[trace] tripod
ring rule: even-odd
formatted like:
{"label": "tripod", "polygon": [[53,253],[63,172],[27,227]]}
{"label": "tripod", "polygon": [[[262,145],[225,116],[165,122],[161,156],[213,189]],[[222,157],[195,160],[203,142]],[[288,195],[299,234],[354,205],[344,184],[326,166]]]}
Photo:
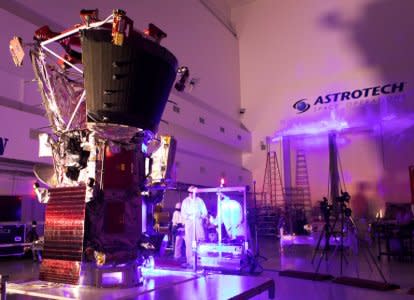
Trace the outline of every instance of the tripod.
{"label": "tripod", "polygon": [[[358,266],[359,262],[356,263],[357,274],[357,278],[347,277],[339,277],[334,280],[334,282],[349,285],[353,285],[366,288],[370,288],[382,290],[391,290],[400,289],[399,285],[393,284],[388,282],[385,277],[369,246],[369,242],[362,238],[358,237],[358,226],[354,221],[351,216],[351,210],[347,207],[345,211],[345,216],[348,224],[352,225],[353,230],[356,237],[356,241],[358,246],[363,244],[362,242],[366,243],[365,249],[368,253],[368,254],[363,251],[361,251],[372,273],[373,270],[370,261],[374,264],[376,270],[380,276],[383,282],[379,282],[367,279],[361,279],[359,274],[359,270]],[[342,274],[342,261],[341,263],[341,276]],[[350,225],[348,229],[352,227]]]}
{"label": "tripod", "polygon": [[[341,196],[336,199],[339,204],[338,209],[340,210],[335,212],[335,220],[332,226],[330,225],[331,214],[333,207],[332,205],[328,205],[328,201],[326,198],[320,203],[322,212],[324,216],[325,223],[318,240],[318,242],[313,254],[311,261],[313,265],[316,255],[320,248],[321,241],[323,236],[325,237],[325,243],[324,248],[322,252],[316,269],[316,273],[318,273],[323,257],[328,262],[328,255],[330,248],[330,239],[334,234],[336,226],[339,219],[341,223],[340,226],[340,243],[339,247],[340,251],[340,276],[343,272],[343,264],[345,261],[348,265],[348,261],[346,258],[344,250],[344,242],[345,220],[351,217],[351,210],[347,207],[346,202],[349,202],[350,197],[347,192],[342,192]],[[334,256],[338,248],[338,244],[335,248],[333,255]]]}
{"label": "tripod", "polygon": [[352,218],[353,217],[349,217],[349,220],[353,225],[355,229],[355,233],[357,237],[358,245],[361,244],[362,246],[363,242],[367,245],[365,247],[368,252],[368,257],[366,253],[363,253],[366,261],[372,272],[372,268],[370,262],[369,264],[369,259],[370,257],[372,261],[381,278],[385,284],[389,284],[388,283],[378,263],[369,246],[369,245],[368,241],[358,237],[358,234],[359,230],[357,225]]}
{"label": "tripod", "polygon": [[[349,264],[344,251],[344,234],[346,226],[347,228],[347,234],[350,234],[351,228],[352,227],[357,238],[356,240],[358,244],[362,244],[362,238],[358,238],[358,228],[351,216],[352,212],[350,208],[347,207],[347,203],[349,203],[350,197],[347,192],[341,192],[341,196],[337,197],[339,211],[336,216],[335,221],[332,227],[330,225],[330,217],[332,206],[327,204],[327,200],[325,197],[321,204],[321,209],[324,213],[325,221],[324,229],[321,233],[319,240],[312,259],[312,263],[313,263],[320,245],[323,234],[325,234],[325,245],[315,273],[318,273],[323,255],[328,261],[329,240],[339,218],[341,220],[341,224],[340,228],[341,232],[340,237],[340,274],[342,277],[343,271],[343,263]],[[369,246],[365,247],[368,252],[368,256],[364,251],[363,254],[365,259],[372,272],[370,261],[371,259],[384,284],[388,288],[392,288],[395,286],[388,283]],[[344,282],[350,279],[347,278],[335,280],[339,283]],[[337,248],[335,248],[333,255],[335,254]],[[367,243],[369,242],[365,241],[363,242]],[[345,222],[347,223],[345,227]]]}

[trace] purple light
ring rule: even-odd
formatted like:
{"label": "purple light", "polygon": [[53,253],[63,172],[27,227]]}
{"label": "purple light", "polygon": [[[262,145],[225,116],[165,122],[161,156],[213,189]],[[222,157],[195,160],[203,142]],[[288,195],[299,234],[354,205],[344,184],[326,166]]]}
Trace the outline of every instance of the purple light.
{"label": "purple light", "polygon": [[[200,244],[198,248],[198,253],[207,253],[211,251],[211,246],[206,244]],[[211,256],[213,256],[218,253],[228,252],[230,248],[226,245],[220,245],[218,243],[216,247],[215,245],[215,249],[218,251],[216,253]],[[232,255],[241,255],[242,253],[242,248],[237,246],[236,246],[230,250],[232,250]]]}
{"label": "purple light", "polygon": [[[298,141],[303,147],[310,148],[326,147],[328,143],[328,138],[327,134],[323,134],[325,135],[315,136],[310,137],[312,138],[306,138],[306,137],[299,141]],[[350,139],[346,137],[342,136],[337,136],[336,139],[336,144],[339,146],[344,146],[350,144]]]}
{"label": "purple light", "polygon": [[394,114],[390,114],[385,116],[381,119],[384,121],[390,121],[395,119],[398,117]]}
{"label": "purple light", "polygon": [[104,286],[108,286],[122,284],[123,280],[123,273],[121,272],[111,272],[107,273],[103,273],[102,276],[102,283]]}
{"label": "purple light", "polygon": [[408,129],[414,126],[414,116],[412,115],[408,115],[401,117],[402,116],[397,117],[396,115],[390,115],[383,118],[383,120],[382,125],[384,130],[391,132],[395,134],[399,134]]}
{"label": "purple light", "polygon": [[290,128],[286,128],[276,132],[275,137],[271,140],[274,142],[279,140],[281,136],[304,135],[317,135],[334,131],[339,131],[350,128],[348,122],[343,120],[338,120],[334,119],[318,121],[314,122],[291,124]]}

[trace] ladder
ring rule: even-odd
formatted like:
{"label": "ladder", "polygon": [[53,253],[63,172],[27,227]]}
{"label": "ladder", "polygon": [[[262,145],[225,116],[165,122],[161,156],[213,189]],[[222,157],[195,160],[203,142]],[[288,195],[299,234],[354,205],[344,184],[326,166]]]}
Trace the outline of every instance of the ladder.
{"label": "ladder", "polygon": [[269,144],[268,147],[265,171],[261,196],[261,201],[258,201],[257,222],[258,234],[262,236],[276,236],[279,234],[278,230],[280,221],[285,209],[285,205],[282,181],[276,153],[275,151],[269,151]]}
{"label": "ladder", "polygon": [[308,171],[307,167],[306,154],[303,149],[296,149],[296,160],[295,187],[300,193],[300,197],[294,200],[301,203],[295,203],[298,204],[303,204],[305,214],[309,222],[312,214],[311,194],[309,182]]}
{"label": "ladder", "polygon": [[275,151],[268,151],[267,156],[265,171],[265,176],[264,176],[262,192],[263,194],[263,206],[268,206],[279,209],[284,210],[285,208],[285,201],[284,197],[282,181],[276,153]]}

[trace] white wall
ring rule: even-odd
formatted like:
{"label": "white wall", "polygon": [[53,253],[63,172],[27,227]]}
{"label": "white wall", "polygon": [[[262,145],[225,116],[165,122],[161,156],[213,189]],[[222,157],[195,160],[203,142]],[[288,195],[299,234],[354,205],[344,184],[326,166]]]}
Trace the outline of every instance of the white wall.
{"label": "white wall", "polygon": [[51,161],[47,159],[39,159],[38,154],[38,141],[35,136],[31,136],[31,131],[48,126],[48,121],[45,117],[2,106],[0,110],[0,137],[6,137],[8,140],[4,153],[2,157],[6,158],[31,161],[42,161],[44,162]]}
{"label": "white wall", "polygon": [[[408,175],[408,165],[414,164],[413,147],[413,103],[414,65],[412,57],[414,48],[410,38],[414,33],[414,22],[409,12],[414,8],[414,2],[401,0],[390,0],[310,1],[306,0],[292,1],[259,0],[232,9],[232,20],[239,35],[242,106],[248,109],[243,122],[253,132],[252,141],[253,153],[244,155],[245,166],[251,169],[260,186],[263,178],[265,160],[260,149],[260,142],[285,126],[286,122],[303,125],[333,118],[330,110],[317,111],[312,110],[299,114],[291,107],[297,100],[305,98],[312,102],[320,95],[381,85],[396,82],[405,82],[404,98],[400,101],[354,107],[339,106],[335,110],[335,118],[348,121],[351,128],[362,127],[370,132],[362,137],[358,134],[350,138],[350,143],[343,150],[343,167],[349,174],[348,188],[352,192],[360,180],[369,182],[378,201],[407,202],[410,198]],[[321,145],[320,150],[308,149],[312,171],[311,180],[314,202],[323,196],[322,190],[327,187],[327,154]],[[395,127],[389,130],[383,127]]]}

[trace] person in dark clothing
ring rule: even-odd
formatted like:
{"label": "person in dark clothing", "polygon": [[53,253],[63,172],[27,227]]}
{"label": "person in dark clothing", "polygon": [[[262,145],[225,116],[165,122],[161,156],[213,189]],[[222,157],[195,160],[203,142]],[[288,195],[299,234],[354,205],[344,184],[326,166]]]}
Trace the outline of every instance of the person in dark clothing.
{"label": "person in dark clothing", "polygon": [[26,237],[27,242],[33,242],[39,239],[39,236],[37,232],[37,223],[36,221],[32,221],[31,229],[27,232]]}
{"label": "person in dark clothing", "polygon": [[41,257],[40,250],[36,247],[35,243],[39,240],[39,236],[37,232],[37,223],[36,221],[32,221],[32,224],[30,230],[27,232],[26,237],[26,242],[28,243],[32,243],[31,248],[33,259],[35,262],[41,261]]}

